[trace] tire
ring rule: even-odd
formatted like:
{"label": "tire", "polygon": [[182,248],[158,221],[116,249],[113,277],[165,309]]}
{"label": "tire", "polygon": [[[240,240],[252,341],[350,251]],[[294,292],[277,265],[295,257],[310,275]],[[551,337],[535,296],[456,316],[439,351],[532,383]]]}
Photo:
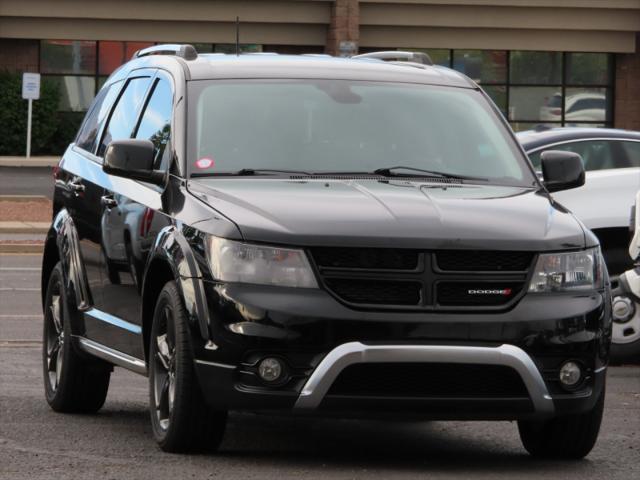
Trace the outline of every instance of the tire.
{"label": "tire", "polygon": [[170,282],[165,285],[158,298],[155,308],[149,348],[149,380],[150,412],[153,434],[160,448],[165,452],[182,453],[216,451],[221,443],[226,425],[227,415],[226,411],[215,411],[206,405],[196,376],[193,356],[190,346],[190,336],[187,315],[175,283]]}
{"label": "tire", "polygon": [[640,308],[635,297],[631,294],[627,283],[625,281],[626,288],[620,284],[624,281],[614,278],[612,281],[612,298],[614,305],[619,298],[625,299],[632,303],[634,308],[632,317],[624,323],[619,323],[614,316],[612,328],[612,340],[610,352],[611,360],[611,364],[620,364],[630,362],[640,359]]}
{"label": "tire", "polygon": [[612,343],[610,352],[612,364],[617,365],[628,363],[634,363],[640,360],[640,341],[636,341],[628,344]]}
{"label": "tire", "polygon": [[63,279],[61,262],[57,262],[49,278],[45,300],[42,357],[46,401],[54,411],[69,413],[96,413],[103,405],[107,395],[110,379],[111,367],[97,359],[95,361],[82,357],[76,352],[71,343],[70,308],[75,308],[68,303]]}
{"label": "tire", "polygon": [[568,459],[580,459],[588,455],[594,446],[598,436],[604,409],[605,390],[603,390],[593,409],[585,413],[555,418],[547,421],[518,421],[518,427],[521,440],[526,450],[534,457]]}

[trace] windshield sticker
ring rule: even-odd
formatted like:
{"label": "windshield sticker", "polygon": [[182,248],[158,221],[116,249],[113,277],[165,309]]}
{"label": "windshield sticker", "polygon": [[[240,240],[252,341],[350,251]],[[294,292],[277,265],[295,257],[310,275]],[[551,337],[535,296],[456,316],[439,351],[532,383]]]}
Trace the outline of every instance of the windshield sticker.
{"label": "windshield sticker", "polygon": [[195,166],[200,169],[206,169],[210,168],[214,166],[214,160],[210,158],[204,157],[199,159],[195,162]]}

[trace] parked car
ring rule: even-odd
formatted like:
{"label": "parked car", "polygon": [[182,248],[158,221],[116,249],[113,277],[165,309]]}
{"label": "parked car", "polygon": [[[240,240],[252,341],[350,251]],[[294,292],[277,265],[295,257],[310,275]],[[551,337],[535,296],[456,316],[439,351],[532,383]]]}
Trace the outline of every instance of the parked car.
{"label": "parked car", "polygon": [[[44,320],[43,364],[46,400],[56,412],[96,412],[104,404],[114,364],[149,377],[149,406],[153,436],[164,451],[215,450],[223,437],[228,410],[400,418],[517,420],[522,443],[532,455],[574,458],[586,456],[597,440],[603,409],[611,327],[611,293],[597,238],[568,211],[552,201],[549,192],[581,186],[585,175],[579,155],[569,152],[543,153],[544,181],[538,178],[505,120],[482,90],[463,74],[430,65],[425,56],[408,52],[376,53],[350,59],[310,56],[248,55],[200,55],[189,45],[160,45],[140,51],[105,82],[59,166],[54,197],[54,219],[45,244],[42,273]],[[109,258],[121,263],[137,256],[142,268],[119,268],[117,282],[109,272]],[[130,229],[132,257],[119,244],[124,232],[100,230]],[[144,218],[119,221],[104,218],[115,210]]]}
{"label": "parked car", "polygon": [[583,159],[586,175],[585,185],[575,189],[554,193],[553,197],[570,210],[599,238],[605,259],[612,275],[617,275],[632,267],[632,262],[628,255],[630,212],[635,200],[635,196],[640,187],[640,132],[599,128],[555,128],[550,130],[535,131],[531,130],[517,133],[517,137],[537,171],[541,171],[541,154],[547,150],[558,150],[579,153]]}

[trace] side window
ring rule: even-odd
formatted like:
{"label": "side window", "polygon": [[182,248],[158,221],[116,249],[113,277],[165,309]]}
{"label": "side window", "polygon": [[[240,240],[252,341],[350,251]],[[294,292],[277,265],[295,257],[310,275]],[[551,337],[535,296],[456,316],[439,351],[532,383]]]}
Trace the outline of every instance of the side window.
{"label": "side window", "polygon": [[621,141],[622,148],[627,158],[627,163],[626,167],[640,167],[640,142],[625,141]]}
{"label": "side window", "polygon": [[[570,151],[580,154],[583,160],[584,166],[586,171],[599,170],[613,168],[620,168],[619,164],[623,161],[619,156],[614,154],[615,149],[612,141],[602,140],[595,140],[591,141],[582,141],[553,146],[546,150],[553,150]],[[535,168],[540,170],[540,156],[544,149],[529,156]]]}
{"label": "side window", "polygon": [[75,140],[76,146],[92,153],[95,149],[98,133],[102,127],[109,112],[117,96],[121,86],[121,82],[117,82],[100,90],[86,116]]}
{"label": "side window", "polygon": [[114,109],[113,110],[97,153],[99,157],[103,156],[107,146],[111,141],[130,138],[133,133],[140,108],[143,102],[150,83],[150,77],[137,77],[129,80]]}
{"label": "side window", "polygon": [[160,79],[156,81],[146,106],[136,133],[135,138],[140,139],[149,139],[155,146],[155,154],[154,169],[166,169],[169,162],[169,151],[165,152],[166,147],[170,140],[173,99],[171,87],[167,81]]}

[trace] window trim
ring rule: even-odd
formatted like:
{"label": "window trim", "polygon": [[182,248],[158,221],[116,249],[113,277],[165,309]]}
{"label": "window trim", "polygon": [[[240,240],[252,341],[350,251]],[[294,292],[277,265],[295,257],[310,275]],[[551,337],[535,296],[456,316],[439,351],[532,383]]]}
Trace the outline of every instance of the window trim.
{"label": "window trim", "polygon": [[539,147],[537,147],[531,150],[526,150],[527,155],[537,153],[540,151],[548,150],[558,146],[563,145],[575,143],[580,143],[588,141],[608,141],[629,142],[633,142],[640,143],[640,139],[634,139],[603,137],[586,137],[584,138],[569,140],[559,141]]}
{"label": "window trim", "polygon": [[165,81],[169,86],[171,93],[170,138],[167,143],[169,148],[170,148],[171,158],[167,167],[167,171],[170,171],[175,158],[175,150],[173,146],[174,127],[175,123],[174,121],[176,108],[176,93],[175,82],[171,74],[164,70],[160,69],[156,69],[155,75],[153,77],[150,86],[148,90],[142,107],[138,113],[138,117],[132,134],[132,138],[136,137],[148,105],[155,91],[157,86],[161,81]]}
{"label": "window trim", "polygon": [[123,81],[123,85],[120,90],[116,99],[111,107],[106,121],[100,133],[99,141],[96,144],[96,148],[92,155],[100,161],[97,163],[103,163],[103,157],[96,154],[102,144],[106,130],[111,121],[114,112],[118,105],[121,98],[132,80],[139,78],[149,78],[150,80],[144,95],[143,100],[135,113],[136,123],[133,125],[137,126],[142,109],[143,106],[146,105],[147,99],[157,73],[157,69],[153,68],[140,68],[132,71]]}
{"label": "window trim", "polygon": [[[589,137],[577,139],[557,142],[533,149],[534,150],[525,150],[526,154],[529,159],[532,166],[536,173],[540,173],[542,171],[535,167],[531,161],[530,155],[535,154],[549,150],[553,150],[554,147],[571,144],[589,142],[599,141],[616,142],[620,143],[625,142],[629,142],[640,143],[640,139],[615,138],[607,137]],[[632,168],[639,169],[640,167],[629,166],[631,167],[619,167],[598,169],[585,171],[585,173],[601,171],[616,170],[630,169]],[[623,148],[621,144],[619,147]]]}

